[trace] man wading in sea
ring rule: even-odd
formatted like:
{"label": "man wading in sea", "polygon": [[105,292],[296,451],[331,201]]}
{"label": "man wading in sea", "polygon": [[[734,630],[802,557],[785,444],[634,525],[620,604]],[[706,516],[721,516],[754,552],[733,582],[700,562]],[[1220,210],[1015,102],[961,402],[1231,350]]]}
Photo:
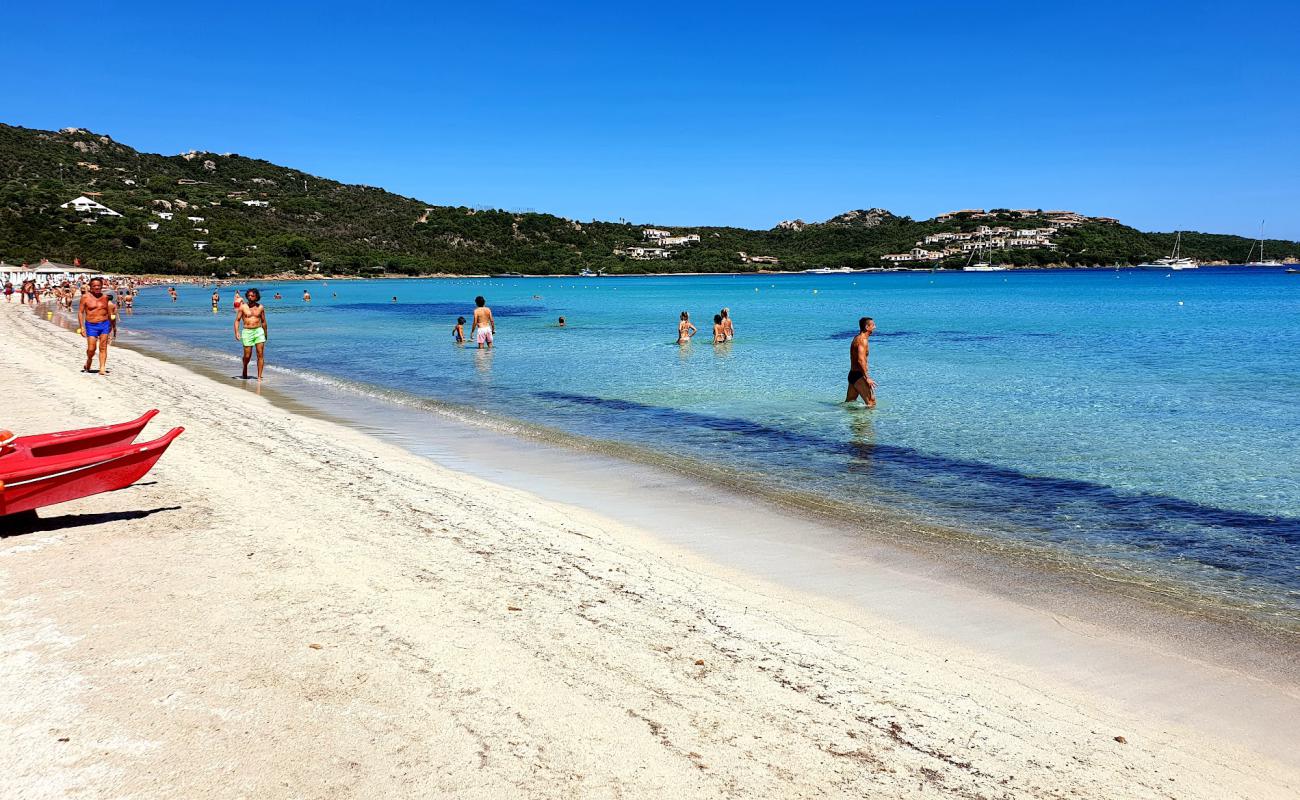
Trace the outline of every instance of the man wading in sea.
{"label": "man wading in sea", "polygon": [[265,308],[260,302],[260,290],[251,287],[245,294],[246,302],[237,308],[234,326],[235,339],[243,345],[242,370],[242,379],[249,379],[248,368],[254,347],[257,354],[257,379],[262,381],[264,366],[264,349],[268,336],[269,327],[265,312]]}
{"label": "man wading in sea", "polygon": [[871,317],[864,317],[859,320],[860,331],[852,341],[850,348],[850,370],[848,374],[848,389],[845,403],[851,403],[860,396],[868,408],[874,408],[876,404],[876,382],[870,378],[868,366],[869,346],[869,338],[876,328]]}
{"label": "man wading in sea", "polygon": [[113,306],[108,297],[103,294],[103,282],[101,278],[93,278],[90,282],[88,291],[82,294],[78,310],[78,320],[80,332],[86,337],[86,357],[82,372],[91,372],[91,363],[98,349],[98,374],[103,375],[107,374],[106,364],[110,339],[114,331]]}
{"label": "man wading in sea", "polygon": [[478,348],[486,347],[492,348],[495,330],[494,320],[491,309],[486,306],[484,297],[478,295],[475,299],[476,308],[473,313],[473,319],[471,333],[475,338]]}

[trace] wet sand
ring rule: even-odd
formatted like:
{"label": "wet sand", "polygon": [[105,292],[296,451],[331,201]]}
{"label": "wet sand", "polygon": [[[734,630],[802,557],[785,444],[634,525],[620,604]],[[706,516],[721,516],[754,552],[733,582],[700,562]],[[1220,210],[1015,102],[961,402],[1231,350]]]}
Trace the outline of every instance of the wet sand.
{"label": "wet sand", "polygon": [[[0,708],[0,766],[15,797],[233,797],[622,796],[1291,797],[1300,791],[1294,728],[1300,701],[1283,663],[1256,669],[1211,662],[1130,632],[1085,606],[1074,617],[955,579],[957,570],[881,544],[847,543],[834,529],[737,496],[658,485],[633,468],[595,489],[603,464],[579,458],[559,464],[524,447],[485,454],[507,462],[498,474],[457,471],[363,432],[278,406],[252,392],[131,351],[115,350],[111,377],[79,374],[79,339],[16,308],[0,307],[3,426],[38,432],[131,418],[150,406],[164,410],[145,435],[183,424],[188,430],[146,479],[131,489],[46,509],[32,529],[7,530],[0,547]],[[709,534],[687,523],[705,509]]]}

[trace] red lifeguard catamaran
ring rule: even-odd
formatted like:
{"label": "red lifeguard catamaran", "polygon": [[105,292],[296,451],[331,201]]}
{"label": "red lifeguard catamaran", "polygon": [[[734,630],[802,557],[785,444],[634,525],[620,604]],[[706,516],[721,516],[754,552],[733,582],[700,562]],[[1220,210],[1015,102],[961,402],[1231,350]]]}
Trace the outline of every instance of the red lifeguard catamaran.
{"label": "red lifeguard catamaran", "polygon": [[76,430],[19,437],[7,431],[0,431],[0,517],[24,512],[100,493],[126,488],[145,475],[184,429],[178,426],[154,441],[135,443],[135,438],[158,412],[155,408],[132,422]]}

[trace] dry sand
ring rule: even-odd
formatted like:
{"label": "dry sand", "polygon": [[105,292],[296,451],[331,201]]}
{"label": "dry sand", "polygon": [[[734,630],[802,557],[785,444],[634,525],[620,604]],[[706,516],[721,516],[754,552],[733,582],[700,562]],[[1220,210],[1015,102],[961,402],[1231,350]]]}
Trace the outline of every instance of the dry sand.
{"label": "dry sand", "polygon": [[148,477],[132,488],[44,510],[33,530],[11,531],[0,543],[0,791],[4,798],[757,797],[890,797],[1292,798],[1300,795],[1300,769],[1222,739],[1212,728],[1188,729],[1137,714],[1101,693],[1083,693],[1030,668],[922,634],[891,620],[749,578],[599,515],[459,474],[347,428],[281,410],[255,394],[133,352],[114,350],[110,377],[79,374],[81,341],[18,307],[0,304],[0,424],[23,433],[126,420],[153,406],[163,410],[145,436],[182,424],[187,430]]}

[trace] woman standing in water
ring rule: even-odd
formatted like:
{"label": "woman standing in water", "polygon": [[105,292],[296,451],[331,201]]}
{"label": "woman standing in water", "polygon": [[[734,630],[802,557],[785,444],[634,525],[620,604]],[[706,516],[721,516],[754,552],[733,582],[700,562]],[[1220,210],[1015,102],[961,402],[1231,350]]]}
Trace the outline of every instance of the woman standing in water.
{"label": "woman standing in water", "polygon": [[690,323],[688,312],[683,311],[680,316],[680,320],[678,328],[678,337],[676,343],[680,345],[689,343],[690,339],[697,331],[696,327]]}

